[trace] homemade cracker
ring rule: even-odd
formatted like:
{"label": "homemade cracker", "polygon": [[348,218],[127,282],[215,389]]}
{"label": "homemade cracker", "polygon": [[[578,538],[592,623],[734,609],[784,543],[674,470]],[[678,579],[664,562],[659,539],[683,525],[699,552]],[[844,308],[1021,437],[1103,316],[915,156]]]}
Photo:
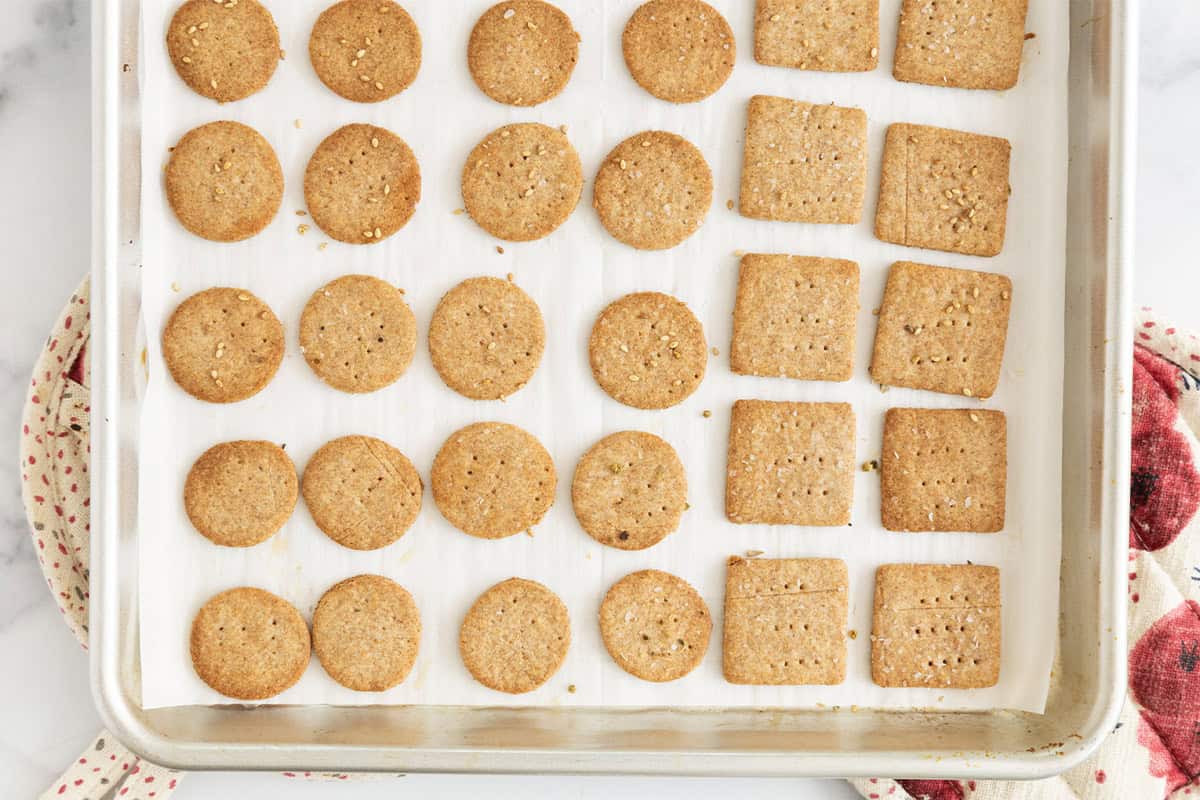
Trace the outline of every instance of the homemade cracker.
{"label": "homemade cracker", "polygon": [[625,550],[641,550],[653,546],[677,529],[686,506],[687,490],[686,472],[675,450],[664,440],[652,434],[638,431],[622,431],[605,437],[590,448],[581,459],[575,470],[572,486],[572,500],[576,517],[588,535],[600,543]]}
{"label": "homemade cracker", "polygon": [[533,377],[545,348],[545,329],[543,317],[535,301],[512,282],[492,277],[479,277],[465,280],[446,293],[435,310],[430,324],[429,347],[434,367],[448,387],[467,397],[480,400],[503,399],[521,388]]}
{"label": "homemade cracker", "polygon": [[1007,139],[928,126],[895,123],[888,127],[884,149],[879,203],[874,230],[879,240],[903,245],[983,256],[996,256],[1003,246],[1010,189],[1009,181],[1010,145]]}
{"label": "homemade cracker", "polygon": [[660,250],[675,247],[693,234],[701,225],[711,205],[713,188],[712,173],[701,152],[688,141],[672,133],[657,131],[647,131],[628,138],[610,152],[598,170],[593,189],[593,204],[603,225],[614,238],[637,249]]}
{"label": "homemade cracker", "polygon": [[399,289],[384,281],[368,275],[346,275],[327,284],[312,295],[301,315],[299,340],[306,362],[322,381],[339,390],[354,393],[375,391],[396,381],[410,366],[416,345],[416,319]]}
{"label": "homemade cracker", "polygon": [[237,122],[219,121],[196,127],[182,137],[172,150],[164,172],[164,183],[167,200],[180,223],[193,234],[212,241],[231,242],[247,239],[262,231],[276,215],[282,201],[283,177],[279,162],[270,144],[254,129]]}
{"label": "homemade cracker", "polygon": [[878,65],[879,26],[879,0],[757,0],[755,18],[755,60],[763,65],[832,72],[870,71]]}
{"label": "homemade cracker", "polygon": [[216,287],[200,292],[184,300],[174,311],[164,327],[161,343],[164,360],[171,376],[182,389],[196,398],[210,402],[225,403],[247,399],[262,390],[273,378],[282,360],[285,348],[283,325],[263,301],[244,289]]}
{"label": "homemade cracker", "polygon": [[419,165],[413,152],[403,140],[388,130],[367,124],[350,124],[338,129],[321,142],[308,163],[304,179],[305,202],[313,220],[322,231],[338,241],[356,244],[374,244],[400,230],[411,218],[421,197],[421,178]]}
{"label": "homemade cracker", "polygon": [[599,614],[600,630],[606,649],[617,665],[630,674],[647,681],[666,682],[683,677],[700,664],[707,650],[712,628],[712,619],[703,598],[685,580],[658,570],[643,570],[629,574],[612,585],[601,603]]}
{"label": "homemade cracker", "polygon": [[239,700],[263,700],[278,694],[295,684],[306,669],[310,656],[310,637],[306,622],[293,605],[269,592],[249,586],[224,591],[208,600],[193,620],[190,635],[190,654],[195,671],[204,682],[222,695]]}
{"label": "homemade cracker", "polygon": [[580,37],[573,27],[570,18],[556,6],[540,0],[510,0],[493,6],[482,14],[472,30],[468,44],[468,66],[476,85],[488,96],[498,102],[516,106],[534,106],[557,96],[567,85],[577,62]]}
{"label": "homemade cracker", "polygon": [[725,595],[723,665],[725,680],[735,684],[770,685],[836,685],[845,681],[847,657],[846,628],[848,609],[848,574],[845,562],[837,559],[743,559],[735,556],[728,563]]}
{"label": "homemade cracker", "polygon": [[867,117],[861,109],[815,104],[758,94],[749,101],[745,138],[739,209],[742,215],[754,219],[797,222],[853,224],[861,220],[865,185],[867,133]]}
{"label": "homemade cracker", "polygon": [[825,526],[849,525],[855,470],[855,415],[849,403],[809,403],[738,400],[733,406],[729,440],[726,488],[726,516],[731,522]]}
{"label": "homemade cracker", "polygon": [[893,74],[897,80],[933,85],[975,89],[1010,89],[1017,83],[1025,34],[1025,23],[1028,0],[979,0],[968,3],[934,2],[927,0],[905,0],[901,9]]}
{"label": "homemade cracker", "polygon": [[947,268],[899,261],[891,267],[879,313],[870,373],[873,380],[883,385],[913,388],[980,398],[990,397],[998,385],[1008,326],[1013,286],[1008,278],[999,274]]}
{"label": "homemade cracker", "polygon": [[215,3],[210,0],[188,0],[179,7],[168,26],[166,40],[167,54],[180,77],[194,92],[222,103],[239,100],[258,92],[269,82],[281,58],[279,33],[271,13],[256,0],[240,0],[236,3]]}
{"label": "homemade cracker", "polygon": [[715,8],[700,0],[650,0],[637,8],[627,22],[622,38],[624,60],[634,80],[649,93],[661,99],[676,103],[698,102],[716,92],[728,80],[737,57],[733,32],[726,20]]}
{"label": "homemade cracker", "polygon": [[472,536],[489,539],[503,538],[527,531],[540,522],[554,501],[557,483],[552,457],[536,438],[519,427],[503,423],[481,422],[464,427],[450,436],[438,452],[433,463],[431,479],[434,500],[444,517],[455,527]]}
{"label": "homemade cracker", "polygon": [[886,413],[880,462],[882,520],[885,528],[894,531],[927,531],[998,532],[1004,527],[1006,504],[1006,417],[1002,412],[989,410],[892,408]]}
{"label": "homemade cracker", "polygon": [[827,381],[847,381],[852,375],[858,309],[859,265],[851,260],[782,255],[748,254],[742,257],[734,312],[730,364],[732,371],[739,374]]}
{"label": "homemade cracker", "polygon": [[382,440],[365,436],[347,436],[327,442],[307,461],[302,480],[302,495],[317,527],[337,543],[354,550],[374,550],[391,544],[405,534],[415,520],[421,508],[423,485],[419,474],[408,458]]}
{"label": "homemade cracker", "polygon": [[999,679],[1001,638],[1001,604],[998,568],[975,565],[884,564],[876,572],[871,664],[873,681],[882,687],[982,688],[996,685]]}
{"label": "homemade cracker", "polygon": [[467,613],[460,628],[459,650],[463,663],[474,678],[488,688],[511,694],[525,693],[543,685],[563,665],[571,640],[570,622],[566,606],[551,590],[536,581],[512,578],[495,585],[482,594]]}
{"label": "homemade cracker", "polygon": [[422,59],[422,41],[417,25],[405,9],[392,0],[342,0],[326,9],[313,26],[309,41],[310,60],[319,79],[331,90],[345,99],[366,103],[380,102],[399,94],[415,81]]}
{"label": "homemade cracker", "polygon": [[267,540],[282,527],[293,511],[298,498],[298,481],[294,464],[281,447],[268,441],[232,441],[215,445],[206,451],[195,461],[186,478],[183,493],[185,510],[194,527],[215,544],[234,547],[248,547]]}
{"label": "homemade cracker", "polygon": [[582,194],[583,178],[579,156],[561,130],[537,123],[521,123],[501,127],[489,134],[469,155],[462,173],[462,195],[466,211],[477,224],[493,236],[508,241],[522,242],[544,238],[564,223],[574,210]]}
{"label": "homemade cracker", "polygon": [[410,593],[400,585],[383,576],[364,574],[341,581],[325,592],[313,612],[312,646],[321,666],[339,684],[358,691],[381,692],[400,684],[411,671],[418,653],[421,631],[419,611]]}
{"label": "homemade cracker", "polygon": [[707,345],[700,322],[684,303],[668,295],[655,292],[641,292],[627,295],[611,303],[602,311],[593,327],[589,342],[589,358],[594,378],[605,392],[621,403],[643,409],[663,409],[680,403],[698,388],[705,374],[708,356]]}

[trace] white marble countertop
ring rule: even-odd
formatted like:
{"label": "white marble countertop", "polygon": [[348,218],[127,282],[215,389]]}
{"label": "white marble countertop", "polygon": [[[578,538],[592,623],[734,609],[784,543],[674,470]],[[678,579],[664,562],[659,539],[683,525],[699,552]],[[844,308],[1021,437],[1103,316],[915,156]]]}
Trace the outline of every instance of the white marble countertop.
{"label": "white marble countertop", "polygon": [[[90,169],[89,6],[81,0],[36,0],[6,6],[0,34],[0,167],[6,188],[0,195],[0,242],[5,248],[0,313],[7,333],[0,342],[0,455],[0,532],[0,780],[6,797],[35,797],[75,757],[100,727],[89,692],[86,656],[63,624],[36,563],[22,507],[16,455],[20,410],[33,358],[63,302],[86,271],[89,257]],[[1150,305],[1181,326],[1200,328],[1200,313],[1190,299],[1192,288],[1200,294],[1200,270],[1194,264],[1200,248],[1196,187],[1200,185],[1200,61],[1193,34],[1200,26],[1200,5],[1192,3],[1146,3],[1141,26],[1140,130],[1136,297],[1139,305]],[[288,781],[273,774],[191,774],[174,796],[179,798],[236,797],[287,790],[290,797],[368,798],[390,796],[399,791],[450,797],[598,797],[651,794],[662,800],[728,797],[749,792],[760,798],[857,798],[845,784],[835,781],[419,776],[337,785]]]}

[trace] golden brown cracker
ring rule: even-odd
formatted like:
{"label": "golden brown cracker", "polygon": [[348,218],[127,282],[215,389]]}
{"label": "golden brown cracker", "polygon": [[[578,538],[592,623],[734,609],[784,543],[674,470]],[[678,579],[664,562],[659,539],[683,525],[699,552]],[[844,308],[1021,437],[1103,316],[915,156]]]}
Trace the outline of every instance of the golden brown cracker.
{"label": "golden brown cracker", "polygon": [[794,101],[785,98],[756,95],[749,102],[744,148],[739,210],[742,215],[754,219],[799,222],[853,224],[861,219],[865,186],[867,134],[867,117],[861,109]]}
{"label": "golden brown cracker", "polygon": [[757,0],[755,15],[755,60],[763,65],[832,72],[853,72],[874,70],[878,63],[879,25],[879,0]]}
{"label": "golden brown cracker", "polygon": [[980,409],[928,409],[892,408],[886,413],[880,462],[882,519],[885,529],[896,531],[934,531],[999,532],[1004,526],[1006,506],[1006,417],[1002,412]]}
{"label": "golden brown cracker", "polygon": [[845,562],[838,559],[745,559],[734,557],[728,562],[724,614],[723,667],[725,679],[734,684],[769,685],[836,685],[845,681],[847,658],[846,629],[848,610],[848,572]]}
{"label": "golden brown cracker", "polygon": [[240,100],[261,90],[270,80],[282,56],[278,29],[270,12],[256,0],[216,3],[211,0],[188,0],[177,9],[168,26],[166,40],[168,55],[180,78],[198,94],[222,103]]}
{"label": "golden brown cracker", "polygon": [[1001,647],[1001,606],[999,570],[992,566],[971,565],[887,564],[879,567],[876,574],[871,663],[873,681],[884,687],[979,688],[994,686],[999,680]]}
{"label": "golden brown cracker", "polygon": [[736,46],[733,32],[725,18],[714,8],[701,0],[651,0],[636,8],[623,30],[622,46],[625,63],[635,81],[650,94],[673,103],[699,102],[722,87],[732,72],[736,59]]}
{"label": "golden brown cracker", "polygon": [[569,81],[578,59],[580,37],[573,27],[570,18],[559,8],[541,0],[509,0],[494,5],[481,15],[472,30],[468,44],[468,65],[473,79],[480,90],[497,102],[518,106],[535,106],[560,94]]}
{"label": "golden brown cracker", "polygon": [[410,672],[417,657],[421,635],[421,624],[418,608],[411,594],[400,585],[384,576],[365,574],[343,580],[326,591],[313,611],[312,646],[322,667],[338,683],[356,691],[377,692],[385,691],[403,682]]}
{"label": "golden brown cracker", "polygon": [[248,547],[266,540],[276,533],[290,517],[298,498],[298,481],[294,464],[282,448],[272,442],[243,440],[220,443],[206,450],[193,464],[186,477],[183,496],[185,510],[194,527],[215,544],[234,547]]}
{"label": "golden brown cracker", "polygon": [[529,692],[543,685],[563,665],[571,640],[570,622],[566,606],[551,590],[537,582],[519,578],[512,578],[495,585],[482,594],[467,613],[460,628],[459,649],[464,665],[477,681],[491,689],[512,694]]}
{"label": "golden brown cracker", "polygon": [[999,274],[947,268],[899,261],[890,270],[880,309],[870,372],[873,380],[884,385],[905,387],[980,398],[990,397],[997,389],[1005,347],[1013,288],[1010,279]]}
{"label": "golden brown cracker", "polygon": [[900,15],[893,75],[898,80],[932,85],[976,89],[1010,89],[1017,83],[1025,35],[1025,24],[1028,0],[980,0],[976,2],[930,2],[926,0],[904,0]]}
{"label": "golden brown cracker", "polygon": [[647,681],[664,682],[676,680],[686,675],[698,666],[706,653],[712,629],[712,619],[704,600],[691,585],[679,577],[657,570],[642,570],[625,576],[610,587],[601,604],[599,614],[600,630],[606,649],[617,665],[630,674]]}
{"label": "golden brown cracker", "polygon": [[418,73],[422,58],[422,41],[417,25],[404,8],[392,0],[342,0],[325,9],[313,26],[309,41],[310,60],[319,79],[331,90],[345,99],[366,103],[380,102],[398,94],[412,84]]}
{"label": "golden brown cracker", "polygon": [[849,525],[853,492],[855,452],[855,415],[848,403],[807,403],[740,400],[733,405],[730,430],[726,482],[726,516],[731,522],[825,526]]}
{"label": "golden brown cracker", "polygon": [[732,371],[739,374],[827,381],[846,381],[852,376],[858,307],[859,265],[849,260],[782,255],[746,254],[741,261],[734,314],[730,363]]}

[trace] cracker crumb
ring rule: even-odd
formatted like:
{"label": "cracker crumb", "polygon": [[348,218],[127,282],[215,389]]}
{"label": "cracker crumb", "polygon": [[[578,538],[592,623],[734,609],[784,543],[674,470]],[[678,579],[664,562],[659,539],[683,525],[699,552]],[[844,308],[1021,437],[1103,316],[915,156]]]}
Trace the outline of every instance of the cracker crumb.
{"label": "cracker crumb", "polygon": [[178,282],[174,281],[170,284],[171,290],[176,293],[180,292],[181,288]]}
{"label": "cracker crumb", "polygon": [[452,211],[452,214],[456,216],[461,215],[465,213],[465,209],[463,208],[457,208]]}
{"label": "cracker crumb", "polygon": [[702,412],[702,416],[705,418],[711,418],[712,414],[711,410],[706,409]]}
{"label": "cracker crumb", "polygon": [[497,244],[496,248],[496,252],[499,254],[503,255],[505,251],[503,247]]}
{"label": "cracker crumb", "polygon": [[309,225],[302,223],[297,226],[297,230],[298,234],[303,235],[307,233],[309,229]]}
{"label": "cracker crumb", "polygon": [[848,630],[848,635],[851,640],[857,639],[857,631],[853,629]]}
{"label": "cracker crumb", "polygon": [[862,472],[873,472],[878,470],[880,466],[878,460],[874,460],[865,461],[862,465]]}
{"label": "cracker crumb", "polygon": [[577,688],[575,684],[569,684],[567,688],[568,693],[574,694],[577,690]]}

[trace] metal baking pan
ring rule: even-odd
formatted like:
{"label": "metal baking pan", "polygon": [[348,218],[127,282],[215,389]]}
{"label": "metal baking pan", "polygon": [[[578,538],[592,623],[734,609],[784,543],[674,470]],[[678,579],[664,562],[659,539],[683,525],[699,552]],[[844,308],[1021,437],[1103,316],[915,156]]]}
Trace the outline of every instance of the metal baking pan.
{"label": "metal baking pan", "polygon": [[1113,727],[1123,700],[1125,683],[1125,596],[1130,418],[1133,187],[1136,120],[1136,4],[1125,0],[1071,0],[1069,195],[1066,274],[1063,436],[1061,606],[1056,668],[1045,713],[830,710],[515,709],[471,707],[189,706],[146,711],[139,707],[136,529],[140,177],[139,0],[109,0],[93,4],[94,99],[93,354],[93,489],[91,571],[91,675],[95,700],[106,725],[128,747],[153,762],[188,769],[686,774],[705,775],[1038,778],[1061,772],[1083,760]]}

